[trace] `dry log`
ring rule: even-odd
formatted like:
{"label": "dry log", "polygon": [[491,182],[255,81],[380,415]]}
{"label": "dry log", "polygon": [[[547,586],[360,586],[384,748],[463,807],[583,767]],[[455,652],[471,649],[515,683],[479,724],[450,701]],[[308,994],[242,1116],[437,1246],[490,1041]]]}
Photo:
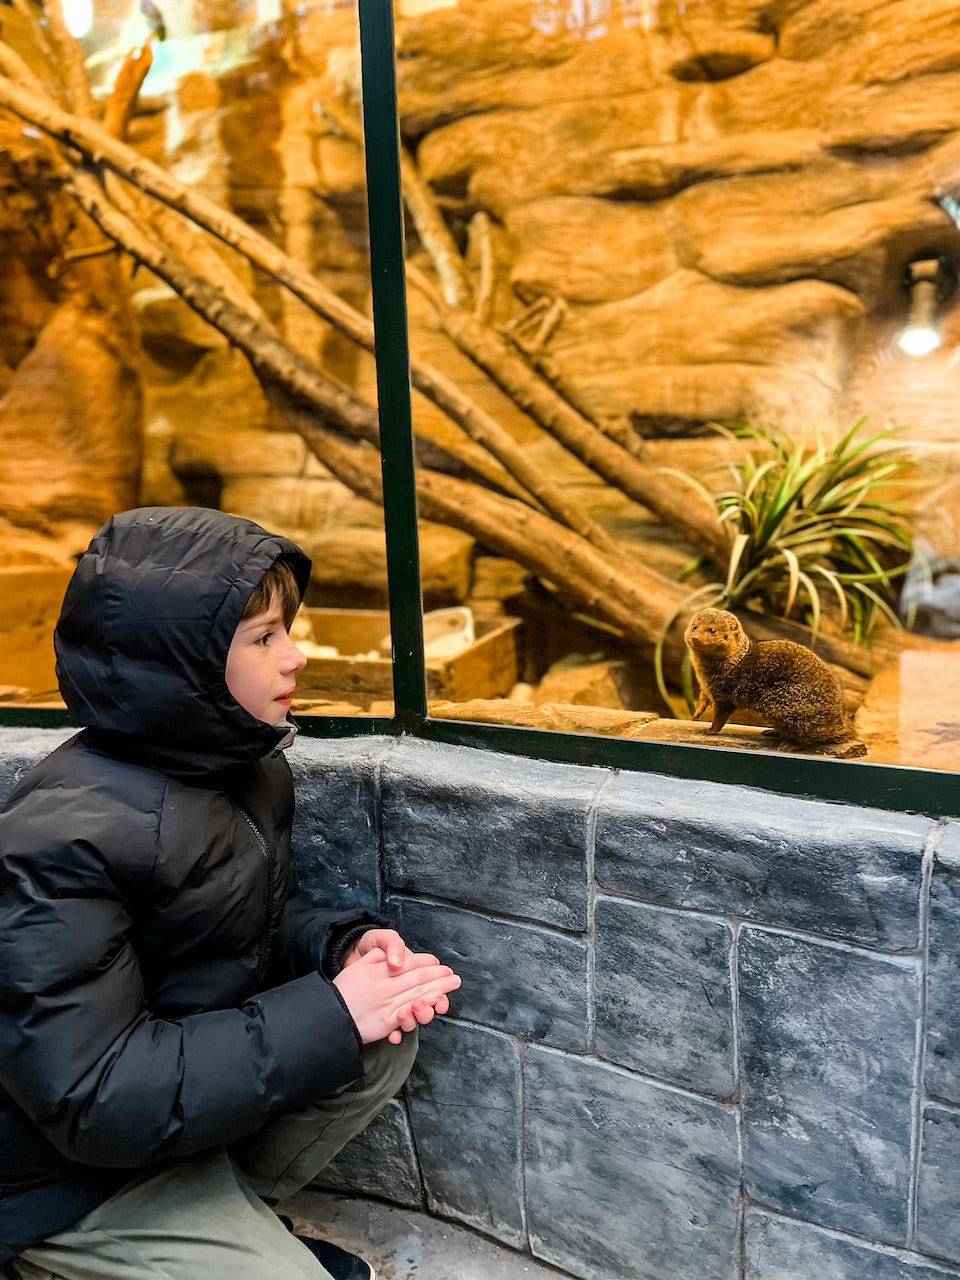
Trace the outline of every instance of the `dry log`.
{"label": "dry log", "polygon": [[[409,210],[421,243],[430,254],[441,280],[445,298],[452,306],[470,306],[472,302],[472,288],[469,275],[456,244],[437,206],[427,185],[420,176],[413,158],[401,143],[400,152],[400,168],[403,198]],[[322,114],[337,132],[363,148],[362,125],[346,110],[327,104],[322,107]]]}
{"label": "dry log", "polygon": [[[132,220],[144,223],[196,273],[221,292],[233,305],[256,321],[264,333],[280,337],[272,322],[219,253],[180,216],[164,205],[131,188],[113,174],[107,174],[104,186],[111,200]],[[114,83],[104,120],[104,129],[112,136],[124,142],[126,130],[143,82],[153,62],[152,48],[149,43],[129,52]]]}
{"label": "dry log", "polygon": [[444,331],[525,411],[602,478],[648,509],[721,567],[727,560],[727,539],[715,513],[693,488],[639,461],[594,425],[536,375],[505,339],[468,313],[448,307],[417,268],[408,266],[410,280],[430,295]]}
{"label": "dry log", "polygon": [[[466,482],[418,468],[416,478],[420,517],[467,531],[491,550],[517,561],[540,577],[557,584],[576,603],[616,626],[647,656],[651,656],[661,629],[687,592],[682,586],[632,562],[627,568],[620,559],[613,561],[581,537],[517,501],[481,490]],[[288,417],[322,462],[346,485],[370,501],[383,505],[382,479],[375,454],[331,436],[301,411],[291,405]],[[667,668],[677,674],[685,652],[682,633],[686,618],[678,618],[671,628],[664,651]]]}
{"label": "dry log", "polygon": [[115,138],[125,141],[128,127],[138,100],[143,82],[153,63],[152,43],[148,40],[144,45],[136,47],[128,53],[118,73],[106,106],[103,122],[104,130]]}
{"label": "dry log", "polygon": [[[0,103],[45,131],[57,140],[80,151],[89,161],[106,167],[200,225],[259,265],[304,302],[369,351],[374,351],[373,324],[293,262],[288,256],[231,214],[183,186],[163,170],[93,124],[81,121],[10,81],[0,78]],[[475,440],[488,448],[520,485],[548,510],[599,545],[612,549],[612,540],[591,518],[538,471],[494,419],[472,403],[453,382],[423,361],[414,360],[411,367],[413,385],[431,399]]]}
{"label": "dry log", "polygon": [[[422,517],[469,532],[491,550],[515,560],[560,588],[581,606],[611,622],[649,656],[662,627],[686,594],[685,588],[631,561],[628,565],[617,548],[614,556],[521,502],[491,493],[466,482],[420,469],[417,473],[418,498]],[[269,396],[285,410],[291,422],[326,466],[355,492],[382,505],[382,483],[376,454],[335,441],[317,424],[326,419],[353,437],[376,441],[376,412],[328,379],[282,341],[260,332],[257,324],[109,204],[97,182],[88,174],[78,171],[67,186],[84,209],[102,229],[174,288],[187,302],[245,352]],[[682,615],[671,626],[664,649],[667,671],[677,673],[684,655]]]}
{"label": "dry log", "polygon": [[[261,332],[253,321],[109,203],[95,179],[86,172],[75,172],[67,187],[97,225],[178,292],[194,308],[244,352],[271,398],[287,407],[290,417],[324,464],[355,491],[382,504],[382,482],[375,456],[333,441],[315,424],[326,419],[350,435],[371,441],[376,440],[376,413],[346,390],[338,387],[280,340]],[[470,483],[419,469],[418,491],[423,517],[459,528],[482,540],[490,549],[517,560],[541,576],[558,583],[585,608],[597,610],[650,653],[663,624],[684,594],[682,587],[633,563],[627,568],[617,548],[611,557],[582,537],[518,501],[489,493]],[[668,661],[677,665],[682,657],[682,627],[676,623],[668,640]]]}
{"label": "dry log", "polygon": [[67,190],[102,231],[169,285],[205,319],[220,331],[247,356],[256,374],[267,386],[276,382],[285,387],[293,400],[304,403],[352,437],[377,442],[379,437],[377,412],[320,372],[280,338],[262,331],[257,322],[179,260],[162,244],[112,204],[96,180],[83,170],[72,171],[65,184]]}
{"label": "dry log", "polygon": [[[299,270],[284,254],[233,216],[199,197],[187,200],[183,212],[254,263],[269,271],[305,302],[372,352],[374,345],[373,329],[369,321],[306,273]],[[161,226],[153,213],[146,219],[189,261],[200,267],[198,255],[202,256],[205,271],[241,311],[260,319],[262,330],[275,334],[272,326],[217,254],[203,246],[193,230],[172,215]],[[52,119],[47,115],[52,104],[36,79],[14,52],[0,42],[0,67],[9,78],[6,82],[0,79],[0,103],[57,138]],[[474,473],[516,496],[525,497],[523,488],[480,447],[449,430],[427,423],[417,425],[417,434],[434,443]],[[162,194],[153,191],[138,172],[141,163],[150,165],[133,150],[92,125],[89,136],[82,121],[73,120],[87,139],[87,157],[104,156],[104,142],[114,159],[121,158],[116,172],[133,184],[141,195],[147,190],[171,208],[177,208],[166,186],[179,186],[157,166],[149,166],[161,179]],[[31,112],[11,81],[17,81],[41,96]],[[124,211],[132,222],[139,222],[142,208],[126,202]],[[298,281],[306,292],[314,285],[317,297],[305,297],[293,284]],[[292,280],[281,280],[283,264],[290,268]],[[123,155],[129,157],[132,170],[123,166]],[[258,246],[266,249],[266,261],[257,252]],[[114,185],[110,198],[118,199],[118,188]],[[204,214],[216,223],[208,227]]]}
{"label": "dry log", "polygon": [[479,211],[470,222],[470,232],[471,240],[476,242],[480,267],[479,274],[479,286],[473,314],[480,322],[489,323],[496,281],[496,263],[492,246],[490,217],[485,211]]}
{"label": "dry log", "polygon": [[44,97],[47,93],[43,85],[24,61],[9,45],[0,40],[0,72],[12,80],[18,81],[33,92]]}
{"label": "dry log", "polygon": [[473,301],[470,277],[453,238],[436,206],[428,186],[421,177],[414,160],[401,144],[400,169],[403,195],[421,242],[431,255],[439,270],[445,298],[451,306],[470,307]]}
{"label": "dry log", "polygon": [[37,12],[32,8],[28,0],[12,0],[13,8],[19,13],[25,24],[26,28],[30,30],[38,48],[51,71],[56,71],[58,67],[58,61],[56,52],[48,40],[39,20]]}
{"label": "dry log", "polygon": [[[588,431],[602,440],[608,438],[540,379],[485,323],[494,287],[495,266],[490,241],[489,215],[479,212],[470,227],[480,241],[481,280],[471,328],[469,275],[428,184],[421,177],[412,156],[401,147],[401,178],[403,195],[414,218],[421,241],[431,258],[441,284],[442,300],[435,302],[448,335],[526,412],[597,473],[631,497],[637,496],[620,483],[616,465],[601,471],[584,455],[583,436]],[[613,552],[615,544],[583,513],[551,489],[547,495],[530,484],[544,485],[537,470],[527,465],[525,455],[481,413],[461,416],[470,409],[470,401],[450,382],[414,356],[411,360],[412,380],[417,387],[498,457],[551,514],[601,547]],[[686,489],[662,474],[646,484],[646,493],[656,502],[663,491],[674,502],[644,503],[719,564],[725,564],[727,544],[714,513],[692,488]],[[532,356],[541,350],[566,310],[565,302],[540,299],[527,314],[537,317],[537,330],[528,353]],[[326,107],[323,114],[340,134],[362,147],[361,125],[341,109]],[[545,402],[568,422],[579,418],[578,429],[568,434],[580,444],[575,448],[546,413],[537,412]],[[434,299],[439,296],[418,269],[408,265],[409,278]],[[481,334],[480,344],[465,345],[454,318],[462,316],[468,332]],[[494,350],[493,367],[477,357],[486,333]],[[514,377],[504,377],[496,363],[503,355],[517,368]],[[690,537],[688,528],[697,526],[697,516],[707,527],[699,539]]]}
{"label": "dry log", "polygon": [[93,114],[92,100],[84,66],[84,55],[77,41],[69,30],[64,15],[60,0],[45,0],[44,11],[54,42],[75,114],[84,118],[90,118]]}

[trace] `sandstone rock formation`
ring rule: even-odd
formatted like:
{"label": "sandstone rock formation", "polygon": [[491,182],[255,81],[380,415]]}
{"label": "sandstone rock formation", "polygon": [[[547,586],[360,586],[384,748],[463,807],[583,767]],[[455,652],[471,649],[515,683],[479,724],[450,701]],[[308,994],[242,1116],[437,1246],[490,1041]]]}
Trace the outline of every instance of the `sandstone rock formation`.
{"label": "sandstone rock formation", "polygon": [[416,142],[420,169],[463,217],[482,206],[509,232],[504,269],[523,296],[563,295],[570,307],[548,350],[563,366],[565,387],[588,413],[630,414],[655,435],[658,421],[698,422],[763,412],[782,420],[827,419],[842,400],[867,315],[881,304],[905,307],[897,286],[904,260],[924,245],[957,239],[931,195],[954,170],[960,112],[960,33],[955,6],[942,0],[923,5],[832,0],[777,4],[606,4],[593,7],[595,27],[577,29],[576,6],[464,0],[456,7],[401,24],[401,125]]}
{"label": "sandstone rock formation", "polygon": [[110,513],[136,504],[140,458],[141,404],[138,343],[115,252],[86,257],[90,249],[103,250],[104,239],[67,198],[50,187],[51,152],[31,133],[5,115],[0,118],[0,464],[0,565],[68,565]]}

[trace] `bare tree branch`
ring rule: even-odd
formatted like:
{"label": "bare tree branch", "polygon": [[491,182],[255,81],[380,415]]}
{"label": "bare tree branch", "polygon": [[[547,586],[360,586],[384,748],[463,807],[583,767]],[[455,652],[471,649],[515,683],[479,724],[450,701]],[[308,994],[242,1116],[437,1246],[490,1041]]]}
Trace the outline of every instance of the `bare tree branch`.
{"label": "bare tree branch", "polygon": [[488,323],[492,307],[496,282],[496,262],[493,250],[490,217],[485,211],[479,211],[472,220],[469,227],[471,239],[476,241],[480,267],[479,272],[479,285],[474,310],[475,317],[483,323]]}
{"label": "bare tree branch", "polygon": [[408,264],[407,277],[429,296],[443,328],[450,338],[502,388],[517,404],[597,474],[649,510],[717,564],[726,565],[728,543],[714,511],[693,489],[639,461],[584,417],[531,370],[505,339],[468,313],[448,307],[420,270]]}
{"label": "bare tree branch", "polygon": [[[406,203],[421,243],[430,255],[443,286],[444,295],[451,306],[470,306],[472,299],[472,287],[469,275],[458,248],[437,206],[429,187],[423,180],[409,151],[400,144],[400,168],[403,199]],[[362,125],[347,109],[325,103],[321,108],[322,114],[336,132],[363,148]]]}
{"label": "bare tree branch", "polygon": [[92,101],[81,48],[67,26],[60,0],[45,0],[44,9],[69,92],[74,113],[88,119],[93,115]]}
{"label": "bare tree branch", "polygon": [[267,385],[276,382],[286,387],[295,402],[301,402],[350,436],[378,443],[379,433],[377,412],[323,374],[274,333],[264,332],[258,323],[174,255],[168,248],[113,205],[100,185],[89,172],[78,170],[71,172],[64,186],[101,230],[162,279],[245,354],[258,377]]}
{"label": "bare tree branch", "polygon": [[[371,353],[375,349],[372,323],[295,263],[284,252],[232,214],[189,189],[126,144],[112,137],[92,122],[83,121],[60,110],[48,97],[25,89],[11,79],[0,77],[0,106],[4,106],[73,151],[78,151],[92,163],[109,168],[141,192],[151,195],[197,224],[273,276],[306,304]],[[524,491],[497,463],[468,439],[459,444],[448,432],[436,433],[424,424],[416,430],[426,438],[434,440],[471,470],[519,495]],[[455,414],[467,398],[460,396],[452,397]],[[432,385],[431,369],[423,380],[426,386]]]}
{"label": "bare tree branch", "polygon": [[[620,559],[613,560],[581,537],[518,501],[484,491],[458,479],[418,469],[416,477],[419,510],[423,517],[467,531],[491,550],[517,561],[540,577],[553,582],[585,609],[599,615],[618,628],[646,654],[651,656],[661,628],[686,593],[683,587],[633,562],[627,571]],[[298,410],[290,416],[319,459],[348,487],[382,506],[382,479],[374,454],[331,436]],[[671,626],[665,649],[668,668],[678,674],[685,650],[682,635],[684,619]]]}

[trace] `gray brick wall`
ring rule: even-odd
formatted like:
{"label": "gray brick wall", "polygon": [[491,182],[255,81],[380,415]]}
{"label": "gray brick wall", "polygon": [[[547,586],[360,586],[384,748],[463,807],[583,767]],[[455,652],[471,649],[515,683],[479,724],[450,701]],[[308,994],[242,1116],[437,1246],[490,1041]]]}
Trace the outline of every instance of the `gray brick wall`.
{"label": "gray brick wall", "polygon": [[[789,798],[736,787],[545,763],[406,739],[300,741],[291,755],[300,800],[294,846],[302,882],[318,902],[370,906],[402,928],[412,944],[436,950],[465,977],[452,1015],[424,1029],[419,1061],[404,1096],[326,1172],[323,1184],[412,1205],[470,1226],[584,1280],[931,1280],[960,1273],[960,823]],[[0,731],[0,794],[63,735]]]}

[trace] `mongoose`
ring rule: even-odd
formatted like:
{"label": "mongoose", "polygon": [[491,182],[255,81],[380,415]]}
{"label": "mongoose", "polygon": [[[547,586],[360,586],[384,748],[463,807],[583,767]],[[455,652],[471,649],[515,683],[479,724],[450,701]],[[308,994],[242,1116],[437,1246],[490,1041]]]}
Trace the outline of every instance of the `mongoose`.
{"label": "mongoose", "polygon": [[850,757],[866,755],[866,747],[856,739],[850,720],[844,709],[840,685],[825,663],[805,646],[786,640],[754,641],[747,636],[733,612],[710,608],[698,612],[689,623],[684,634],[701,692],[693,718],[698,719],[712,702],[715,718],[706,733],[718,734],[735,710],[752,710],[762,715],[781,739],[778,750],[805,751]]}

